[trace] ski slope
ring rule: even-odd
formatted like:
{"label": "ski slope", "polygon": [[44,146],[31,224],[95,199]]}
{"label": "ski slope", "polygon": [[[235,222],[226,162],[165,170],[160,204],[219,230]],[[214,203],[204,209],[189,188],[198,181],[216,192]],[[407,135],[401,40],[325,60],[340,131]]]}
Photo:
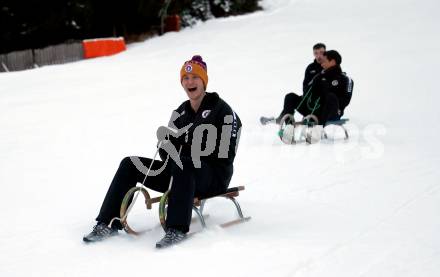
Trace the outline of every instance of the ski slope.
{"label": "ski slope", "polygon": [[[429,277],[440,276],[440,156],[438,123],[440,113],[437,108],[440,98],[436,76],[440,58],[438,50],[439,2],[432,0],[366,1],[344,0],[332,1],[318,0],[262,1],[265,10],[249,15],[208,21],[188,29],[129,46],[127,51],[115,56],[0,75],[0,209],[3,213],[0,231],[0,276],[187,276],[191,274],[211,276],[348,276],[418,276]],[[202,54],[208,65],[208,91],[216,91],[239,113],[244,125],[231,186],[245,185],[246,189],[239,198],[245,215],[253,216],[248,223],[222,230],[214,226],[237,216],[231,204],[219,198],[208,202],[206,209],[210,229],[171,249],[157,251],[153,245],[164,235],[158,223],[157,208],[146,212],[140,199],[129,219],[136,228],[153,230],[139,237],[133,237],[121,232],[119,236],[95,245],[85,245],[81,237],[90,231],[109,184],[122,158],[130,155],[153,156],[156,145],[156,128],[167,123],[171,113],[186,97],[179,83],[180,65],[194,54]],[[343,143],[337,130],[335,143],[329,141],[313,145],[284,146],[276,136],[277,126],[259,126],[260,115],[275,115],[279,113],[284,95],[291,91],[300,92],[305,67],[312,61],[312,45],[322,41],[343,56],[342,67],[355,81],[353,101],[346,111],[351,139]],[[200,230],[198,222],[191,226],[193,231]]]}

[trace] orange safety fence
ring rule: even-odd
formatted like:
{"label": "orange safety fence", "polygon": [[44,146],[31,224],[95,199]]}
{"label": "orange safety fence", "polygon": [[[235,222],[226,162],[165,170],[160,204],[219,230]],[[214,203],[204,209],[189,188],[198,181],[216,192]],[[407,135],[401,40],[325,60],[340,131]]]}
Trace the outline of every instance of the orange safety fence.
{"label": "orange safety fence", "polygon": [[97,57],[113,55],[126,50],[125,42],[123,36],[118,38],[111,38],[91,39],[83,40],[84,58],[93,58]]}

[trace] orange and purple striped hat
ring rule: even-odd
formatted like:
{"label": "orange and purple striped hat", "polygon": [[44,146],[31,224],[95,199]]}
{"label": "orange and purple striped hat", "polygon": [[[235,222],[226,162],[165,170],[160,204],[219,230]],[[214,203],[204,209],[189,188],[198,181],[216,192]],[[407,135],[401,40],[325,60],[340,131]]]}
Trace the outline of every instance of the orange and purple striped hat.
{"label": "orange and purple striped hat", "polygon": [[207,65],[203,60],[203,58],[199,55],[194,55],[191,60],[185,62],[182,67],[180,71],[180,77],[181,83],[185,74],[189,73],[197,75],[201,78],[204,84],[205,88],[206,89],[208,81],[207,69]]}

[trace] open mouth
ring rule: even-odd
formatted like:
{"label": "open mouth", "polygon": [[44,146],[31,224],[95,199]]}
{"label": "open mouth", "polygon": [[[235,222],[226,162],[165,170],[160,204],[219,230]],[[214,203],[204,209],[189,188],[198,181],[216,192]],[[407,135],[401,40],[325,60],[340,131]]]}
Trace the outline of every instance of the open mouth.
{"label": "open mouth", "polygon": [[197,87],[193,87],[195,88],[188,88],[188,91],[191,92],[195,92],[197,89]]}

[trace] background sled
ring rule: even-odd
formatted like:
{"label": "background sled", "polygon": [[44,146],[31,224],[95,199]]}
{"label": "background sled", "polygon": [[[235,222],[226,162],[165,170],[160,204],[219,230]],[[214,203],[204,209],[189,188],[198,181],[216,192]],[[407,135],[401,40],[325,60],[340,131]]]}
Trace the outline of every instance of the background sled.
{"label": "background sled", "polygon": [[[295,144],[299,142],[304,138],[304,141],[308,144],[313,144],[313,135],[312,133],[315,128],[318,127],[322,128],[320,139],[328,139],[328,136],[324,128],[331,125],[338,126],[343,129],[345,135],[344,140],[348,140],[349,138],[348,130],[345,128],[344,124],[350,120],[347,118],[336,120],[327,121],[324,125],[320,125],[316,116],[312,114],[305,116],[300,122],[295,122],[293,114],[285,114],[280,121],[280,128],[278,132],[278,135],[283,143],[288,144]],[[298,141],[295,137],[295,132],[298,132],[298,129],[300,129],[300,135]]]}

